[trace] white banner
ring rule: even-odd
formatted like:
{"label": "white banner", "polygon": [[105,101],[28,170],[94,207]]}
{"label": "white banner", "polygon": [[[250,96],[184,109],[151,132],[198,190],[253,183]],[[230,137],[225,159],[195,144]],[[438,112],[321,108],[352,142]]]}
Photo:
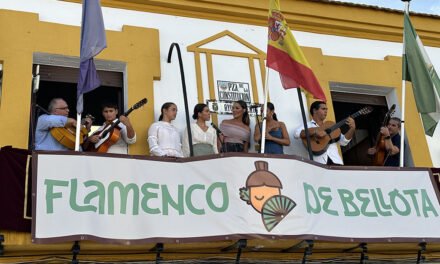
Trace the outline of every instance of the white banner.
{"label": "white banner", "polygon": [[34,156],[34,203],[33,234],[34,242],[41,242],[87,239],[104,241],[115,240],[135,242],[158,241],[188,241],[229,239],[233,237],[248,238],[259,236],[278,238],[296,237],[340,241],[423,241],[440,240],[439,217],[440,211],[437,188],[433,186],[432,176],[428,169],[413,169],[387,170],[340,167],[332,169],[295,159],[291,156],[280,158],[269,158],[257,155],[227,157],[199,160],[160,161],[147,158],[126,158],[83,155],[45,154],[39,153]]}

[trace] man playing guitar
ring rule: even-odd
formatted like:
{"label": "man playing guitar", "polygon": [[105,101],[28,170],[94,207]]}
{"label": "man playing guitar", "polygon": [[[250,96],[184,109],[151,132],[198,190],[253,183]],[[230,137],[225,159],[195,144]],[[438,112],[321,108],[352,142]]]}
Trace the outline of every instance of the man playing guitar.
{"label": "man playing guitar", "polygon": [[[343,165],[343,162],[338,150],[336,143],[338,143],[342,146],[346,146],[351,140],[355,131],[355,122],[352,117],[348,117],[345,121],[345,124],[349,126],[349,130],[345,134],[341,134],[338,139],[333,140],[328,144],[328,148],[324,149],[322,153],[318,155],[314,154],[313,160],[323,164],[331,165],[334,164]],[[312,120],[307,124],[310,137],[311,137],[311,141],[316,140],[322,140],[326,138],[331,138],[331,136],[326,132],[324,124],[324,120],[326,119],[328,109],[326,103],[322,101],[316,101],[311,104],[310,109],[310,113],[312,116]],[[305,139],[306,137],[304,126],[301,126],[296,129],[294,134],[295,138],[299,139],[300,138]]]}
{"label": "man playing guitar", "polygon": [[[136,141],[136,134],[132,125],[128,117],[121,115],[119,118],[120,123],[112,130],[114,131],[110,131],[106,134],[114,135],[108,137],[102,144],[101,146],[107,145],[109,148],[105,148],[107,153],[128,154],[128,144],[134,144]],[[90,145],[94,146],[103,139],[102,136],[104,131],[113,123],[118,121],[117,114],[118,116],[118,105],[111,103],[106,103],[102,105],[102,114],[105,120],[105,122],[93,135],[89,137],[86,143],[85,148],[90,149]],[[99,146],[97,149],[98,152],[104,152],[99,150]],[[116,137],[113,133],[117,133]]]}
{"label": "man playing guitar", "polygon": [[[384,138],[386,154],[385,159],[383,166],[395,167],[399,167],[400,163],[400,155],[399,157],[400,149],[400,144],[401,138],[400,134],[401,120],[396,117],[391,117],[386,127],[381,127],[380,132]],[[374,146],[373,148],[369,148],[367,153],[370,155],[374,155],[377,150]]]}
{"label": "man playing guitar", "polygon": [[[69,113],[69,108],[65,100],[61,98],[53,98],[50,102],[48,106],[48,114],[44,114],[39,117],[37,123],[35,138],[35,150],[63,151],[69,150],[69,148],[62,144],[51,133],[52,128],[64,128],[68,129],[75,130],[76,124],[76,120],[68,117]],[[88,130],[89,130],[92,122],[90,118],[86,118],[85,123]]]}

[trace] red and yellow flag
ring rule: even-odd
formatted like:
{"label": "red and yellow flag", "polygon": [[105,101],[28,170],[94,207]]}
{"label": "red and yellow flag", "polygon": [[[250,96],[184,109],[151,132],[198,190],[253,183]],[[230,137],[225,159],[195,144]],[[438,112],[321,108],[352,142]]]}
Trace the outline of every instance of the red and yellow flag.
{"label": "red and yellow flag", "polygon": [[268,37],[267,58],[267,67],[279,72],[282,84],[285,89],[301,87],[311,93],[314,97],[314,98],[326,101],[324,93],[311,68],[288,26],[286,21],[280,10],[279,0],[270,0]]}

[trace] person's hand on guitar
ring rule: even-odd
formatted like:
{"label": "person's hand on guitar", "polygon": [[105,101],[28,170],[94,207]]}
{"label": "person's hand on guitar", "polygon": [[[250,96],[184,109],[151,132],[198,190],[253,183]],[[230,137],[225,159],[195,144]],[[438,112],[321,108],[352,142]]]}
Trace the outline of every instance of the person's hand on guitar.
{"label": "person's hand on guitar", "polygon": [[90,132],[92,124],[93,124],[94,118],[94,117],[90,115],[86,115],[86,117],[82,119],[82,122],[81,122],[84,127],[85,125],[85,129],[86,128],[88,132]]}
{"label": "person's hand on guitar", "polygon": [[390,137],[390,133],[388,128],[386,127],[381,127],[380,132],[384,137]]}
{"label": "person's hand on guitar", "polygon": [[314,136],[318,138],[322,138],[328,136],[327,132],[322,129],[321,129],[317,127],[317,128],[314,129],[313,137]]}
{"label": "person's hand on guitar", "polygon": [[135,132],[131,123],[128,117],[122,115],[119,117],[119,121],[126,126],[127,130],[127,137],[129,138],[133,138],[135,136]]}
{"label": "person's hand on guitar", "polygon": [[126,126],[131,126],[131,124],[129,118],[123,115],[122,114],[119,118],[120,122]]}
{"label": "person's hand on guitar", "polygon": [[71,118],[67,118],[67,120],[64,127],[67,128],[76,128],[76,123],[77,123],[76,119]]}
{"label": "person's hand on guitar", "polygon": [[100,135],[96,134],[97,135],[93,135],[89,137],[88,136],[88,141],[94,144],[98,142],[101,138]]}
{"label": "person's hand on guitar", "polygon": [[368,155],[375,155],[377,151],[376,148],[377,147],[372,147],[368,149],[367,152]]}
{"label": "person's hand on guitar", "polygon": [[354,130],[356,128],[355,124],[355,120],[351,117],[349,117],[347,118],[345,123],[349,126],[349,128]]}
{"label": "person's hand on guitar", "polygon": [[346,119],[345,124],[348,125],[349,129],[344,135],[347,140],[350,140],[352,138],[356,128],[355,121],[352,117],[350,117],[350,116]]}

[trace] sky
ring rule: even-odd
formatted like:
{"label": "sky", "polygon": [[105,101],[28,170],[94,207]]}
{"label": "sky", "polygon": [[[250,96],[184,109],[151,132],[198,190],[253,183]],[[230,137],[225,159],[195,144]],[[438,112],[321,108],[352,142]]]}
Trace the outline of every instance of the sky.
{"label": "sky", "polygon": [[[410,11],[420,13],[440,15],[440,0],[411,0],[410,5]],[[404,3],[400,0],[337,0],[337,1],[354,3],[370,5],[388,8],[400,10],[404,10]]]}

